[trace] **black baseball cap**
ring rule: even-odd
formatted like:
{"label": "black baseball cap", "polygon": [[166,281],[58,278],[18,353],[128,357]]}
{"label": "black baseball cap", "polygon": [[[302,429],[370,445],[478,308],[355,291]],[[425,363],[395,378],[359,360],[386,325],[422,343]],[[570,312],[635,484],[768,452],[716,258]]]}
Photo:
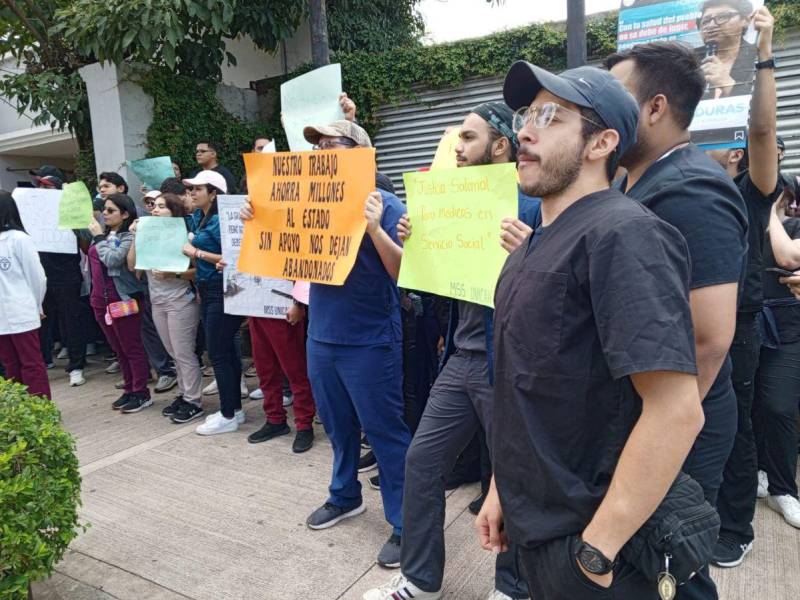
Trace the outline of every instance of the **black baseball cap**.
{"label": "black baseball cap", "polygon": [[784,151],[786,150],[785,142],[780,136],[776,136],[777,147]]}
{"label": "black baseball cap", "polygon": [[65,177],[62,171],[58,168],[52,165],[42,165],[37,169],[29,170],[29,174],[38,177],[54,177],[64,181]]}
{"label": "black baseball cap", "polygon": [[616,155],[621,156],[635,143],[639,112],[639,105],[633,97],[610,72],[594,67],[583,66],[565,71],[558,75],[549,72],[526,61],[517,61],[511,67],[506,76],[503,89],[505,102],[514,110],[529,106],[539,92],[543,89],[560,98],[581,107],[592,109],[598,114],[606,126],[617,131],[620,137]]}

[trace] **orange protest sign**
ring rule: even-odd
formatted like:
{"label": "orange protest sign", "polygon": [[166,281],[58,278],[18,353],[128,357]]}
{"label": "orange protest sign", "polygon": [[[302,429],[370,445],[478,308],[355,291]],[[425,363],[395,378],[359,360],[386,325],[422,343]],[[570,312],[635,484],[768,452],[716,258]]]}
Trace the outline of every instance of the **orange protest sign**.
{"label": "orange protest sign", "polygon": [[352,269],[366,228],[364,205],[368,194],[375,190],[375,152],[373,148],[350,149],[308,152],[256,153],[244,155],[250,200],[254,209],[254,218],[246,222],[237,269],[241,272],[270,277],[337,285],[342,285]]}

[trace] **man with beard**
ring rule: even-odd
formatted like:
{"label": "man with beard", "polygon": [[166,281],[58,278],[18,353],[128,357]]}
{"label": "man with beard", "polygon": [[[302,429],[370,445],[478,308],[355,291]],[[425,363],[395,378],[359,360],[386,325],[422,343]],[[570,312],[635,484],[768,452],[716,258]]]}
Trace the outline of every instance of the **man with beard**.
{"label": "man with beard", "polygon": [[[364,600],[390,600],[413,598],[417,600],[433,600],[441,598],[445,553],[444,530],[445,502],[445,478],[452,470],[457,459],[480,427],[485,428],[490,439],[493,398],[493,312],[490,308],[463,301],[453,301],[445,353],[445,364],[431,390],[428,402],[406,457],[400,573],[384,586],[370,590],[363,595]],[[512,162],[516,160],[517,139],[512,129],[512,112],[504,102],[488,102],[475,107],[461,125],[460,140],[456,148],[458,167]],[[499,224],[502,230],[500,243],[509,252],[513,252],[529,235],[538,218],[539,201],[519,193],[518,217],[508,217]],[[489,595],[490,600],[521,599],[530,596],[518,572],[514,551],[497,556],[495,588]],[[404,215],[398,227],[399,237],[405,239],[412,233],[408,215]]]}
{"label": "man with beard", "polygon": [[636,600],[655,597],[655,587],[629,563],[616,561],[621,549],[661,504],[702,425],[688,292],[690,270],[686,243],[678,230],[610,186],[618,158],[635,143],[638,104],[607,71],[583,66],[557,76],[521,60],[512,66],[503,85],[506,102],[517,111],[514,124],[520,139],[519,170],[522,191],[542,198],[542,223],[520,249],[509,256],[498,281],[495,298],[495,390],[493,454],[495,473],[493,485],[475,524],[484,549],[503,553],[510,538],[519,545],[518,556],[533,598],[551,600],[615,599]]}
{"label": "man with beard", "polygon": [[[747,252],[747,211],[739,191],[729,176],[699,148],[691,143],[688,128],[703,92],[704,82],[701,67],[691,50],[676,42],[651,42],[608,56],[606,65],[634,96],[640,107],[637,143],[622,156],[621,165],[627,168],[628,175],[617,183],[619,188],[681,231],[688,244],[692,263],[690,296],[696,348],[699,391],[705,415],[705,424],[682,469],[702,486],[709,502],[715,506],[724,468],[732,448],[737,427],[737,402],[731,380],[732,367],[728,354],[735,330],[738,290]],[[706,567],[679,590],[680,598],[716,599],[717,592]]]}

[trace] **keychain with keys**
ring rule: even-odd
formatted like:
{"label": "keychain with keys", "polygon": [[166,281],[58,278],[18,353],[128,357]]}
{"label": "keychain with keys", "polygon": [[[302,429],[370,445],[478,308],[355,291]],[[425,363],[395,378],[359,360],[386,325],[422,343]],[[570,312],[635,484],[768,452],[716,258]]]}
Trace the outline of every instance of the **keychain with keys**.
{"label": "keychain with keys", "polygon": [[660,573],[658,577],[658,592],[661,600],[673,600],[676,594],[676,589],[677,587],[675,578],[669,571],[670,554],[665,554],[665,568],[664,572]]}

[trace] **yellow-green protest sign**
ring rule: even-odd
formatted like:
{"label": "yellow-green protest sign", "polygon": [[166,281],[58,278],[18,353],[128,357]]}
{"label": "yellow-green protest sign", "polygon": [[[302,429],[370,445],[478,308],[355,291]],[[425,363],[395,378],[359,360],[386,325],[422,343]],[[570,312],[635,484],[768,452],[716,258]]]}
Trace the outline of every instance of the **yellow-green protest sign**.
{"label": "yellow-green protest sign", "polygon": [[404,173],[409,219],[413,228],[412,234],[405,243],[398,284],[402,288],[424,291],[492,307],[495,285],[508,253],[500,246],[501,220],[506,217],[516,217],[518,213],[518,198],[516,169],[512,163],[420,172]]}
{"label": "yellow-green protest sign", "polygon": [[59,229],[83,229],[87,228],[93,217],[92,198],[86,185],[82,181],[78,181],[73,183],[64,184],[59,202],[59,212],[58,225]]}
{"label": "yellow-green protest sign", "polygon": [[432,163],[430,169],[437,170],[457,167],[456,154],[455,149],[460,140],[460,127],[453,127],[447,129],[443,135],[439,143]]}

